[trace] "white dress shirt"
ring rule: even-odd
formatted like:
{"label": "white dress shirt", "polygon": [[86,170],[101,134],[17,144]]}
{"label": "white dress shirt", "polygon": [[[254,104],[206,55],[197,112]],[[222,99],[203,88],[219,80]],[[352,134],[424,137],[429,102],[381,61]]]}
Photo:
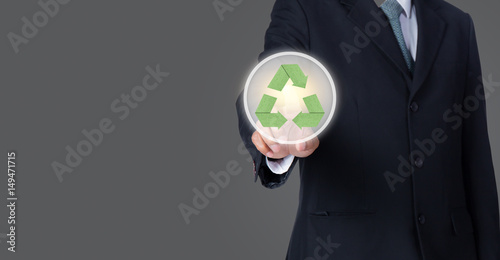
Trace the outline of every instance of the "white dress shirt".
{"label": "white dress shirt", "polygon": [[417,48],[418,36],[418,26],[415,7],[410,0],[397,0],[399,4],[403,7],[403,12],[400,17],[400,21],[402,30],[407,48],[409,49],[411,54],[414,61],[416,61]]}
{"label": "white dress shirt", "polygon": [[[416,61],[417,48],[418,36],[418,26],[416,14],[415,7],[410,0],[397,0],[399,4],[403,7],[403,12],[400,17],[400,21],[402,30],[406,45],[410,52],[414,61]],[[282,174],[287,172],[291,165],[295,156],[289,155],[284,158],[279,160],[269,160],[266,156],[266,161],[267,165],[272,172],[276,174]]]}

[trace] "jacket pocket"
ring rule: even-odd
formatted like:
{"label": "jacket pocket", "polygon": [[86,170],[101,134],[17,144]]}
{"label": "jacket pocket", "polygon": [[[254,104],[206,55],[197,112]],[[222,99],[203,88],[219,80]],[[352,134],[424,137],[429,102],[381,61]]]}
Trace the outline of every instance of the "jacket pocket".
{"label": "jacket pocket", "polygon": [[340,211],[318,211],[310,212],[309,215],[315,217],[336,217],[334,216],[343,217],[350,217],[367,215],[371,215],[376,213],[376,211],[374,210],[344,210]]}

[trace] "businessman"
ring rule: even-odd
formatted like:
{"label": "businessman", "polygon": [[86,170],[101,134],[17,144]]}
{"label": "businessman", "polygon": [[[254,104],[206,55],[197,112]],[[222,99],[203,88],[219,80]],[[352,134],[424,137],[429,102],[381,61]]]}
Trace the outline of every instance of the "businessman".
{"label": "businessman", "polygon": [[241,94],[237,102],[240,134],[254,161],[255,175],[266,188],[277,188],[285,183],[295,165],[300,168],[300,201],[286,259],[324,259],[443,260],[496,260],[500,259],[500,234],[497,192],[486,122],[485,93],[481,80],[481,70],[473,22],[468,14],[441,0],[389,0],[378,4],[371,0],[277,0],[271,15],[272,20],[265,36],[265,48],[259,59],[281,51],[299,51],[319,59],[334,77],[338,90],[339,104],[332,124],[317,138],[298,145],[280,145],[268,140],[255,131],[246,118]]}

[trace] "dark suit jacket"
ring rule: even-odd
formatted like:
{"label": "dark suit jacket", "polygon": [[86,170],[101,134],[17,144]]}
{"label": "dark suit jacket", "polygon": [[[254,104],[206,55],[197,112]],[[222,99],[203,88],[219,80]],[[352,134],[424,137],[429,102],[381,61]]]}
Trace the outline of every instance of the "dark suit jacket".
{"label": "dark suit jacket", "polygon": [[418,259],[489,260],[500,259],[500,233],[496,185],[487,129],[484,92],[480,79],[481,69],[473,24],[469,15],[441,0],[414,0],[418,23],[418,52],[413,76],[408,72],[402,55],[390,26],[383,26],[387,21],[373,0],[277,0],[271,15],[272,21],[265,36],[265,49],[260,59],[279,51],[293,50],[307,53],[319,59],[334,77],[338,90],[338,106],[334,120],[320,137],[320,146],[311,156],[295,160],[290,170],[282,175],[273,174],[267,167],[264,156],[257,151],[250,138],[254,130],[249,124],[242,106],[241,94],[237,103],[241,136],[254,159],[256,173],[265,187],[275,188],[284,184],[297,161],[300,168],[300,202],[288,251],[287,259],[364,259],[409,260]]}

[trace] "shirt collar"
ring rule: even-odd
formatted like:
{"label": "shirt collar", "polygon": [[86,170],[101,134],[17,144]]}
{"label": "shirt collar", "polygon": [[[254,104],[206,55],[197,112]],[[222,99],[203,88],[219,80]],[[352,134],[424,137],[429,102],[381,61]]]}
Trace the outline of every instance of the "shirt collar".
{"label": "shirt collar", "polygon": [[412,4],[412,0],[397,0],[398,2],[402,7],[404,11],[406,16],[408,19],[411,18],[411,12]]}

